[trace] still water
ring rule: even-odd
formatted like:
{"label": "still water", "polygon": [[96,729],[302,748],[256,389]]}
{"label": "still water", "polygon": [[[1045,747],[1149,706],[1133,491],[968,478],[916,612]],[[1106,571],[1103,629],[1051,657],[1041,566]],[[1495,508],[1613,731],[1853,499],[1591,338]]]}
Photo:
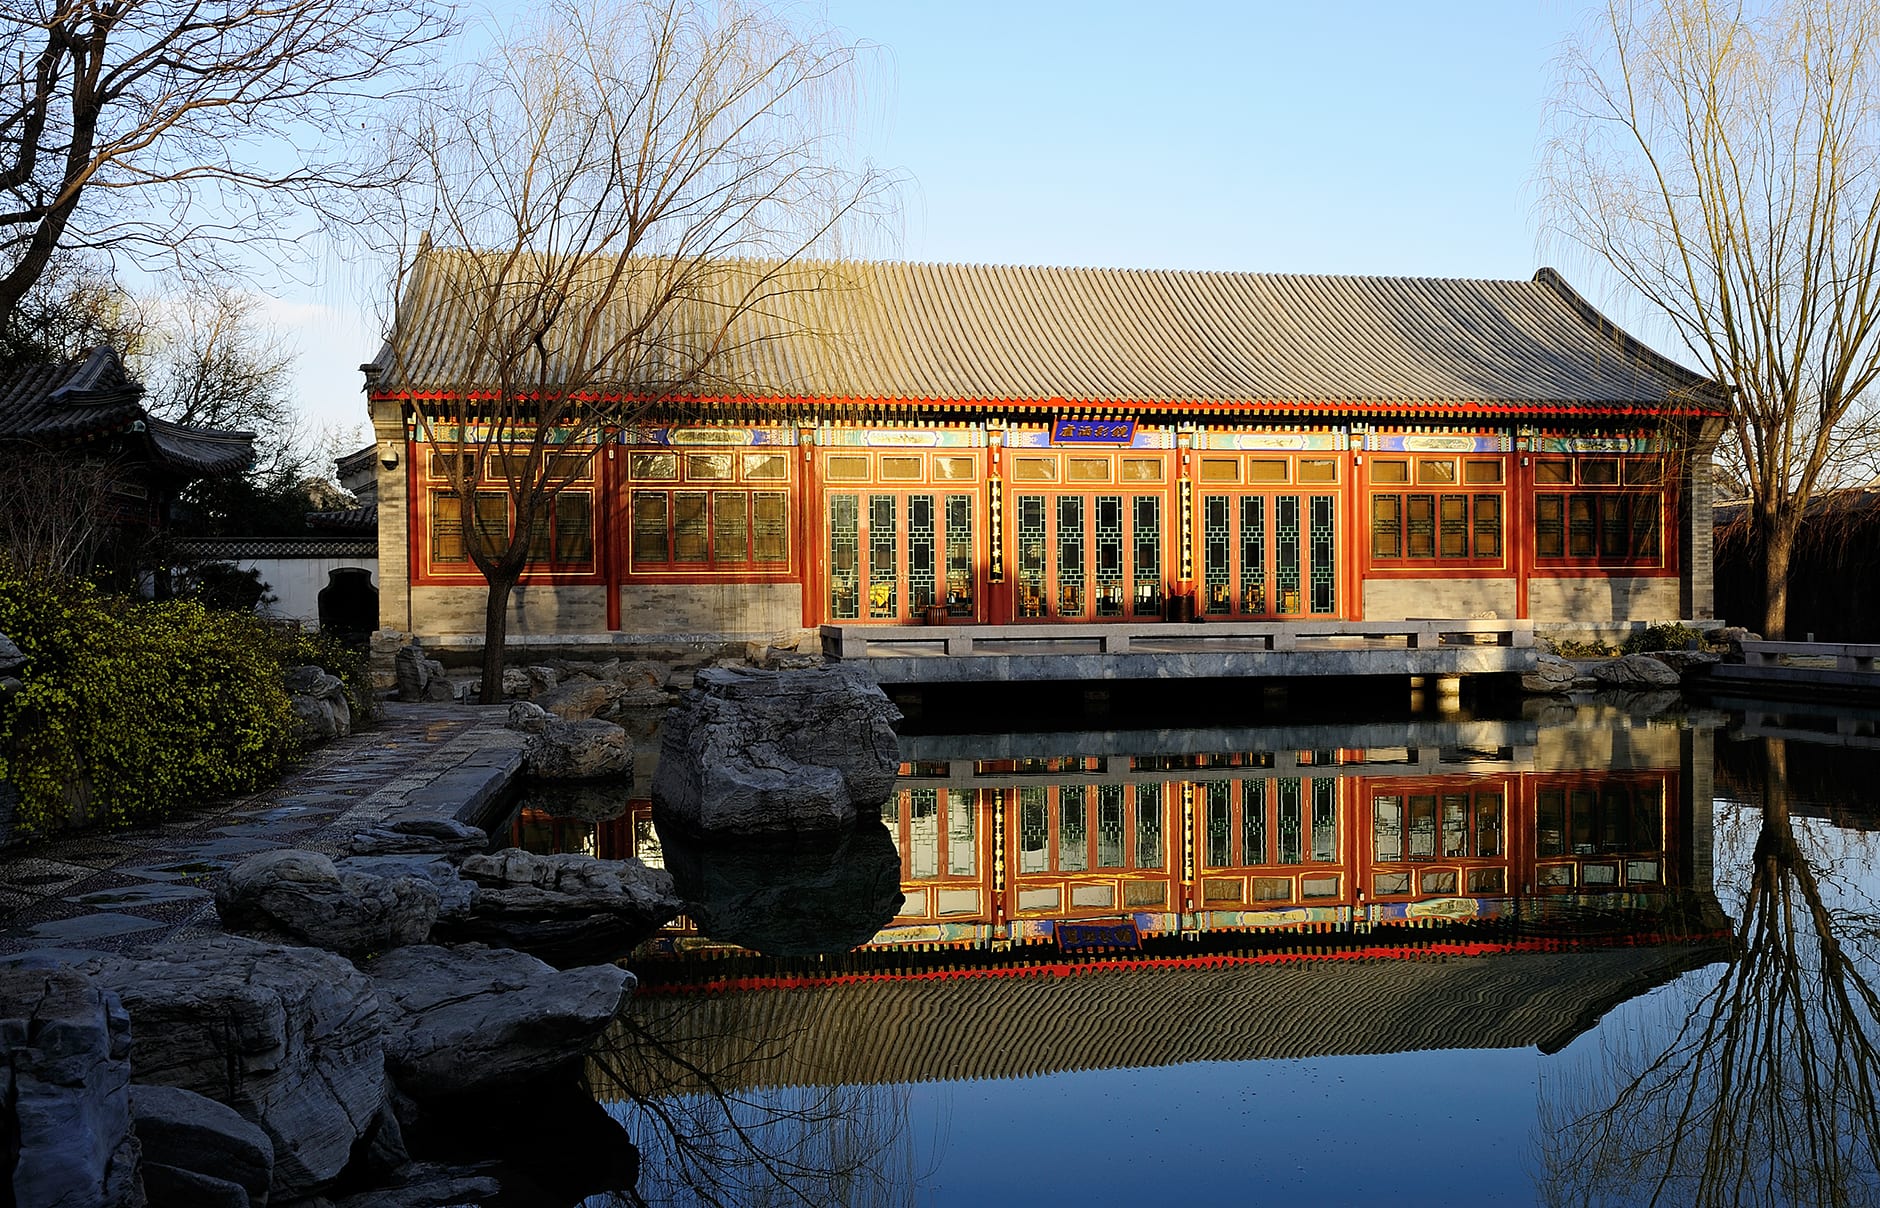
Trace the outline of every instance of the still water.
{"label": "still water", "polygon": [[1871,738],[1793,733],[1773,739],[1728,713],[1554,707],[1527,719],[904,737],[897,799],[837,849],[706,851],[658,830],[645,803],[539,801],[520,814],[512,838],[538,850],[580,850],[667,865],[697,909],[635,955],[642,993],[588,1069],[597,1096],[642,1149],[638,1196],[648,1204],[810,1204],[1869,1204],[1880,1200],[1876,824],[1880,761]]}

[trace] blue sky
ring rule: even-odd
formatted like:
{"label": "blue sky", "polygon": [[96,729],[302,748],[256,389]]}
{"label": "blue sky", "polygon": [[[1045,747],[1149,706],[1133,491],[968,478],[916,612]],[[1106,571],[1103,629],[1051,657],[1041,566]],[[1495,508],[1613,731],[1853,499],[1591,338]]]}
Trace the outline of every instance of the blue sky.
{"label": "blue sky", "polygon": [[[830,0],[826,19],[848,36],[880,48],[860,139],[873,158],[906,179],[896,234],[880,252],[914,260],[1524,279],[1550,261],[1622,321],[1637,317],[1580,262],[1541,242],[1533,182],[1553,57],[1587,10],[1578,3],[1151,4]],[[301,399],[314,424],[362,421],[357,365],[376,351],[371,314],[355,280],[289,295],[272,309],[301,342]]]}

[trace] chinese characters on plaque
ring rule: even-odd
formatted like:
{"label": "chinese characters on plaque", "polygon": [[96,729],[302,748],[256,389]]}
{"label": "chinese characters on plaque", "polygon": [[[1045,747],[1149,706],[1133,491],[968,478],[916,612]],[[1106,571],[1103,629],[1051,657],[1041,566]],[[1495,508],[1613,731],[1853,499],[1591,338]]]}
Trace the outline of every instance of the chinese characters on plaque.
{"label": "chinese characters on plaque", "polygon": [[1135,419],[1104,419],[1094,420],[1072,419],[1059,419],[1054,421],[1050,438],[1052,444],[1106,444],[1127,445],[1132,442],[1136,425]]}

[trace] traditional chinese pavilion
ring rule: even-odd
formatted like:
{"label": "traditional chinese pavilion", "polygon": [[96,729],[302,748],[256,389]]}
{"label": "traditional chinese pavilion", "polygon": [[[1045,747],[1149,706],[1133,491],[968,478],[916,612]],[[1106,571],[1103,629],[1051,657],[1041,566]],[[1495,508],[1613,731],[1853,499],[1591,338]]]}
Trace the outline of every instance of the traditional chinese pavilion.
{"label": "traditional chinese pavilion", "polygon": [[[512,605],[511,634],[760,636],[826,624],[1042,625],[1187,619],[1250,622],[1489,617],[1538,623],[1664,621],[1712,616],[1709,460],[1727,398],[1725,390],[1649,349],[1602,316],[1549,268],[1524,282],[882,263],[802,265],[822,286],[781,292],[738,318],[710,395],[673,400],[634,426],[610,430],[584,479],[559,498]],[[380,464],[381,623],[427,636],[481,632],[485,597],[435,453],[422,446],[416,408],[447,419],[460,404],[452,309],[422,263],[401,306],[402,350],[365,367]]]}

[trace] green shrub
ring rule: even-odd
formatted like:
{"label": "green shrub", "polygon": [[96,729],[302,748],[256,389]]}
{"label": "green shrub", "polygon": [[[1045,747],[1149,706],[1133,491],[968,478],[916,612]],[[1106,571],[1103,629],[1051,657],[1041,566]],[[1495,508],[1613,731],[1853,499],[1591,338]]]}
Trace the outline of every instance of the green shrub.
{"label": "green shrub", "polygon": [[1622,654],[1632,654],[1660,651],[1683,650],[1701,641],[1702,635],[1697,631],[1680,623],[1671,622],[1652,625],[1641,631],[1636,631],[1628,636],[1622,648]]}
{"label": "green shrub", "polygon": [[1596,642],[1565,638],[1544,639],[1554,653],[1562,657],[1572,659],[1585,659],[1609,657],[1618,652],[1615,648]]}
{"label": "green shrub", "polygon": [[161,818],[186,805],[252,789],[272,780],[296,750],[293,715],[282,681],[281,645],[254,616],[208,609],[194,601],[139,602],[101,592],[88,584],[26,576],[0,565],[0,631],[12,638],[29,660],[19,676],[25,685],[0,709],[0,773],[19,789],[22,827],[40,833],[75,821],[118,825]]}

